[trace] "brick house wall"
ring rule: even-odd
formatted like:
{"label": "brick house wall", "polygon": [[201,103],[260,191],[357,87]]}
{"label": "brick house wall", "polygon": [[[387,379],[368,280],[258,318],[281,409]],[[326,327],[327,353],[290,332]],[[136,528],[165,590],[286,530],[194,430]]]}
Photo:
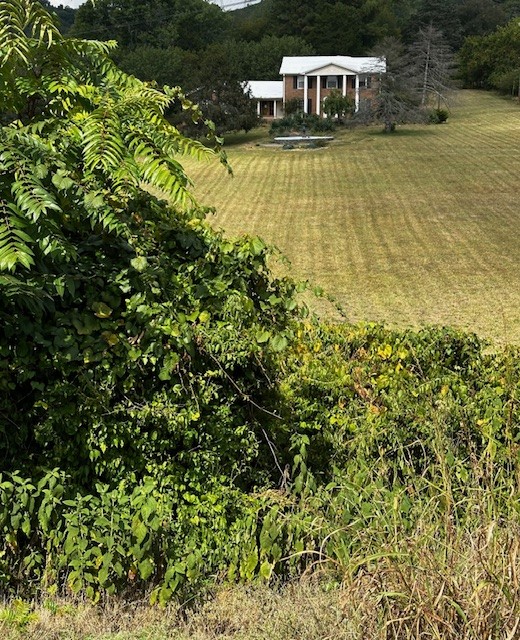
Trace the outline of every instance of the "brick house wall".
{"label": "brick house wall", "polygon": [[[296,76],[286,75],[284,78],[284,101],[287,102],[294,99],[301,100],[302,104],[302,109],[307,113],[322,114],[322,104],[324,99],[334,90],[340,90],[345,95],[355,100],[356,94],[356,75],[351,75],[317,76],[307,75],[308,88],[307,93],[307,108],[305,108],[304,101],[304,93],[303,80],[304,76]],[[358,96],[360,100],[370,99],[371,97],[375,96],[378,84],[378,80],[377,76],[365,76],[360,78],[359,92]],[[318,82],[320,83],[319,92],[320,107],[317,111],[318,89]],[[328,87],[327,84],[335,80],[336,87]]]}

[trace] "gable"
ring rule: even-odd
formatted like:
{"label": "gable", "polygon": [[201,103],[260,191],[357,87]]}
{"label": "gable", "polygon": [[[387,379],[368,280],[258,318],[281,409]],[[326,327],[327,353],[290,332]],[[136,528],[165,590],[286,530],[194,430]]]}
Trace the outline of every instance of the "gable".
{"label": "gable", "polygon": [[355,73],[352,69],[348,69],[334,64],[330,64],[323,67],[312,69],[307,72],[307,75],[320,75],[325,76],[332,75],[330,76],[339,75],[355,75]]}

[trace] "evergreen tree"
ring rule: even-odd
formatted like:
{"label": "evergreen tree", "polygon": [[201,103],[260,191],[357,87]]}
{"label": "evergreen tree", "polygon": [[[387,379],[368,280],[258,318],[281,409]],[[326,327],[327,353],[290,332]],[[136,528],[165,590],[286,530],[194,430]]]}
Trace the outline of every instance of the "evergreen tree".
{"label": "evergreen tree", "polygon": [[417,90],[417,77],[414,75],[410,57],[402,42],[394,38],[386,38],[372,51],[373,55],[380,57],[386,61],[386,72],[380,75],[377,96],[362,107],[357,118],[369,121],[375,120],[383,123],[385,132],[390,133],[394,131],[397,124],[422,120],[423,116],[420,109],[420,96]]}

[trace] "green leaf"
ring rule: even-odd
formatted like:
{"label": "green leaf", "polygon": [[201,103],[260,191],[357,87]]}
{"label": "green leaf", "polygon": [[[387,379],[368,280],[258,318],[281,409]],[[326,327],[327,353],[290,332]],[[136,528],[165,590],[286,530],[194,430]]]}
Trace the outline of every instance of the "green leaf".
{"label": "green leaf", "polygon": [[143,561],[138,564],[138,569],[141,579],[146,580],[152,575],[154,571],[154,567],[151,561],[147,557]]}
{"label": "green leaf", "polygon": [[256,334],[256,338],[258,343],[262,344],[266,342],[270,339],[271,335],[272,334],[268,331],[263,330],[265,331],[260,331]]}
{"label": "green leaf", "polygon": [[270,339],[270,344],[274,351],[280,352],[284,350],[287,346],[288,342],[286,337],[279,334],[277,334]]}
{"label": "green leaf", "polygon": [[248,556],[244,567],[245,571],[245,578],[251,578],[254,574],[255,570],[258,564],[258,554],[255,548]]}
{"label": "green leaf", "polygon": [[209,312],[207,311],[201,311],[199,315],[199,321],[202,323],[207,323],[211,317]]}
{"label": "green leaf", "polygon": [[265,561],[261,564],[259,572],[260,576],[266,580],[269,580],[271,576],[274,566],[275,565],[267,561]]}
{"label": "green leaf", "polygon": [[109,306],[103,302],[97,301],[92,304],[91,307],[94,312],[94,315],[99,318],[105,319],[111,316],[113,310]]}
{"label": "green leaf", "polygon": [[130,262],[131,266],[135,269],[140,272],[143,272],[148,266],[148,262],[147,258],[143,256],[138,256],[140,257],[133,258]]}
{"label": "green leaf", "polygon": [[147,528],[144,523],[140,520],[136,518],[133,522],[132,529],[133,533],[137,540],[137,544],[141,545],[145,538],[147,534]]}
{"label": "green leaf", "polygon": [[266,246],[264,242],[259,238],[255,237],[250,240],[250,245],[251,251],[253,255],[259,255],[265,250]]}

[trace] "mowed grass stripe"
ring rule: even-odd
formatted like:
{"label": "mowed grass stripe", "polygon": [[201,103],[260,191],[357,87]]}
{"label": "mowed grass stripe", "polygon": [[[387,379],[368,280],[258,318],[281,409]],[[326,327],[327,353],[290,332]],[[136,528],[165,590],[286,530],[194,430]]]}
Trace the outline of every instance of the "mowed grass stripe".
{"label": "mowed grass stripe", "polygon": [[520,247],[518,194],[520,169],[520,105],[489,94],[461,91],[448,123],[442,126],[406,126],[390,137],[371,127],[338,134],[328,149],[287,151],[245,143],[227,149],[235,178],[228,178],[220,167],[189,164],[199,200],[218,209],[211,223],[233,235],[246,232],[259,235],[279,248],[291,260],[293,276],[321,285],[343,304],[351,320],[382,320],[396,325],[449,324],[469,329],[498,341],[520,341]]}

